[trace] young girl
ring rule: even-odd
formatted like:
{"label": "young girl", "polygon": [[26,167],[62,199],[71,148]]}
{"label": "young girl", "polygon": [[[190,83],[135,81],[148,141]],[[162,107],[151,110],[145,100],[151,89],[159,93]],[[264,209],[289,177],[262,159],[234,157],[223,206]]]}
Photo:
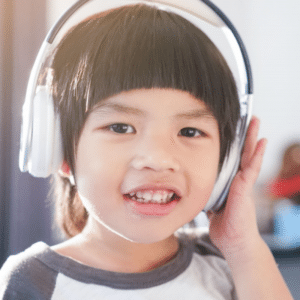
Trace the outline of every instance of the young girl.
{"label": "young girl", "polygon": [[67,33],[54,52],[51,64],[51,76],[47,86],[53,96],[55,111],[60,116],[64,162],[55,178],[57,219],[69,240],[52,247],[40,242],[6,262],[0,274],[0,299],[273,299],[292,299],[269,250],[257,231],[254,205],[250,197],[252,188],[259,171],[266,141],[257,141],[258,120],[253,118],[249,127],[240,168],[232,184],[225,208],[217,213],[210,212],[210,234],[174,234],[178,229],[195,218],[206,206],[225,158],[233,142],[239,118],[239,101],[233,77],[223,57],[205,34],[185,19],[175,14],[148,5],[133,5],[114,9],[94,16],[77,25]]}

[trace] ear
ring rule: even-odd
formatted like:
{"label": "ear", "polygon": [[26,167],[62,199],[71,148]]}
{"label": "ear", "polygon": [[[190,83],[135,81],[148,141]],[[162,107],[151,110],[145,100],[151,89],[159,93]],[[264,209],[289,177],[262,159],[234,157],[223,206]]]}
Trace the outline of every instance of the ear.
{"label": "ear", "polygon": [[75,180],[73,175],[71,171],[69,166],[66,161],[63,161],[63,163],[60,169],[59,168],[59,173],[62,177],[67,178],[68,178],[71,184],[71,185],[75,186]]}
{"label": "ear", "polygon": [[70,177],[71,173],[70,168],[66,161],[63,161],[63,163],[60,169],[59,170],[59,174],[63,177]]}

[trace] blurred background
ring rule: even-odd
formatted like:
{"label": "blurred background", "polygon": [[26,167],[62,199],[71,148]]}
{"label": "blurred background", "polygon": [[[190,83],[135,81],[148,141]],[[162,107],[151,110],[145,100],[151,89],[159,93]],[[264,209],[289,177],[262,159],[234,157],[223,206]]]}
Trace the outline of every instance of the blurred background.
{"label": "blurred background", "polygon": [[[260,136],[269,140],[261,173],[256,185],[254,196],[257,206],[258,224],[261,232],[270,246],[282,272],[295,298],[300,300],[300,242],[300,213],[297,206],[285,195],[271,196],[267,188],[277,176],[282,166],[282,159],[286,149],[290,144],[300,142],[300,97],[298,93],[300,62],[299,54],[300,50],[300,6],[298,0],[275,1],[269,0],[212,0],[225,13],[237,28],[246,46],[251,62],[254,80],[254,100],[253,111],[261,120]],[[57,243],[60,238],[52,224],[52,206],[48,196],[50,184],[48,180],[34,178],[27,174],[21,174],[18,167],[18,159],[21,119],[21,110],[24,99],[29,74],[38,51],[47,32],[59,17],[76,0],[1,0],[0,5],[0,197],[0,267],[9,255],[22,251],[37,241],[41,240],[49,244]]]}

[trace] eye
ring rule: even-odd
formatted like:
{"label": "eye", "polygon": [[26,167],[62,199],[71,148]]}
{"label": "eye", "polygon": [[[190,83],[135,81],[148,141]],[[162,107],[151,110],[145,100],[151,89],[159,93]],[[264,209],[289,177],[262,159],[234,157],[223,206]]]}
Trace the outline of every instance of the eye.
{"label": "eye", "polygon": [[189,137],[206,136],[206,134],[202,131],[195,128],[187,127],[188,128],[184,128],[180,130],[180,135],[182,136]]}
{"label": "eye", "polygon": [[107,125],[107,129],[114,132],[119,134],[128,133],[134,133],[135,131],[133,127],[127,124],[121,123],[115,123],[117,124],[112,124],[108,126]]}

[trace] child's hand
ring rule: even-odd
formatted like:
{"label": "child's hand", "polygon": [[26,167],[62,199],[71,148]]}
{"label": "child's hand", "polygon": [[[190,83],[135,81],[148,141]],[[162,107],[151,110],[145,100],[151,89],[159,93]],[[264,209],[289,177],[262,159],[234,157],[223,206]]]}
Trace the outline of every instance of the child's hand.
{"label": "child's hand", "polygon": [[237,173],[232,183],[225,208],[221,211],[217,213],[208,212],[208,216],[210,220],[210,237],[213,242],[219,249],[226,259],[232,259],[237,253],[241,254],[241,251],[249,252],[250,249],[254,247],[257,241],[261,241],[256,221],[255,204],[252,198],[252,190],[259,173],[265,148],[267,141],[264,139],[257,141],[257,137],[259,129],[259,120],[254,116],[251,121],[248,129],[239,171]]}

